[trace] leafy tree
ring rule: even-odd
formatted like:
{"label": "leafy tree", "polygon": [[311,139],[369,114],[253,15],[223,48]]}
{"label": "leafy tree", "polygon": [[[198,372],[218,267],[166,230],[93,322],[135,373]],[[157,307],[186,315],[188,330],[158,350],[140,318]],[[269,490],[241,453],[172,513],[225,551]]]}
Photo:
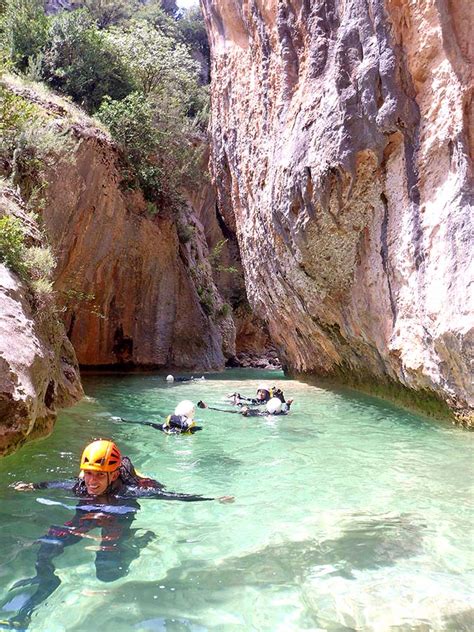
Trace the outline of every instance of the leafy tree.
{"label": "leafy tree", "polygon": [[165,35],[152,25],[134,20],[126,29],[111,29],[109,33],[109,39],[120,52],[123,58],[135,76],[142,91],[146,94],[154,93],[158,95],[162,93],[173,93],[177,96],[185,97],[197,84],[198,64],[192,59],[186,46]]}
{"label": "leafy tree", "polygon": [[40,54],[48,42],[50,19],[46,16],[41,0],[7,0],[4,4],[0,19],[0,35],[3,45],[14,65],[20,70],[25,70],[28,65],[29,59]]}
{"label": "leafy tree", "polygon": [[[141,90],[147,95],[152,96],[156,102],[160,101],[159,107],[162,117],[180,117],[184,115],[196,119],[202,128],[207,126],[209,97],[207,88],[200,85],[198,78],[200,66],[198,62],[193,59],[187,46],[164,34],[157,28],[146,22],[134,21],[125,28],[110,29],[109,36],[112,43],[121,53],[123,60],[131,70]],[[183,122],[184,127],[188,124]]]}
{"label": "leafy tree", "polygon": [[113,137],[123,148],[130,165],[137,165],[153,153],[156,145],[156,132],[153,122],[153,110],[151,104],[145,95],[135,91],[120,101],[114,100],[109,97],[105,97],[100,108],[97,113],[98,118],[107,125]]}
{"label": "leafy tree", "polygon": [[139,184],[147,200],[176,211],[181,203],[179,191],[185,182],[188,184],[198,179],[200,150],[194,146],[190,139],[190,121],[187,128],[185,117],[171,114],[173,110],[171,105],[164,106],[164,96],[158,101],[139,93],[134,93],[119,102],[106,98],[98,112],[98,116],[109,128],[113,137],[121,146],[124,152],[126,181],[130,185]]}
{"label": "leafy tree", "polygon": [[210,79],[209,75],[210,61],[210,51],[209,42],[205,26],[203,14],[199,6],[191,7],[184,12],[177,22],[178,34],[179,40],[188,45],[191,50],[193,58],[202,61],[203,70],[201,74],[204,83],[209,83]]}
{"label": "leafy tree", "polygon": [[179,40],[177,21],[168,13],[163,10],[160,0],[152,0],[152,1],[140,7],[134,14],[134,19],[147,22],[163,34],[176,40]]}
{"label": "leafy tree", "polygon": [[75,5],[77,8],[82,7],[87,9],[99,28],[102,29],[115,25],[128,20],[134,15],[140,5],[139,0],[83,0],[80,2],[76,2]]}
{"label": "leafy tree", "polygon": [[99,107],[103,97],[107,95],[119,100],[132,92],[135,86],[130,71],[112,42],[103,31],[100,31],[86,10],[60,13],[54,17],[51,25],[50,40],[43,59],[42,70],[43,75],[51,86],[70,96],[90,112],[94,112]]}

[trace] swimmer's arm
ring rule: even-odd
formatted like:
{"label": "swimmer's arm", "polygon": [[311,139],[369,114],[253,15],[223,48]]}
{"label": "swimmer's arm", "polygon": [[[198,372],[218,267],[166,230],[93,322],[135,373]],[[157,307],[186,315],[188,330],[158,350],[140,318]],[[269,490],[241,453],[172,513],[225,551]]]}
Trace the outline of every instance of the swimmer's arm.
{"label": "swimmer's arm", "polygon": [[71,479],[69,480],[45,481],[34,483],[27,483],[20,481],[11,485],[16,491],[29,491],[41,489],[59,489],[72,490],[77,481],[76,479]]}
{"label": "swimmer's arm", "polygon": [[211,501],[216,500],[222,503],[229,503],[234,501],[234,497],[230,496],[225,496],[217,498],[205,497],[201,495],[197,495],[174,492],[170,492],[155,490],[140,490],[138,497],[166,500],[175,501],[190,502]]}
{"label": "swimmer's arm", "polygon": [[121,418],[120,418],[122,422],[132,424],[136,424],[148,426],[152,427],[155,429],[159,430],[163,430],[163,424],[159,424],[149,421],[134,421]]}
{"label": "swimmer's arm", "polygon": [[266,412],[263,412],[257,409],[247,408],[249,407],[244,407],[241,412],[242,415],[247,417],[264,416],[266,415]]}
{"label": "swimmer's arm", "polygon": [[212,406],[210,406],[205,402],[201,400],[197,403],[198,408],[205,409],[207,409],[219,412],[234,414],[240,414],[240,411],[236,410],[226,409],[221,408]]}

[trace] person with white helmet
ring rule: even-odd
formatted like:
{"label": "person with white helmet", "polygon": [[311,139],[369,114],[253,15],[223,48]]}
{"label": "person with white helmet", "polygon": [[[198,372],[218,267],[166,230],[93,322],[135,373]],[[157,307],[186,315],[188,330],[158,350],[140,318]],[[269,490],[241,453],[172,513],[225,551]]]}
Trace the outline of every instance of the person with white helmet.
{"label": "person with white helmet", "polygon": [[238,410],[232,410],[219,408],[210,406],[201,400],[197,405],[200,408],[205,408],[216,411],[242,415],[249,417],[260,416],[287,415],[290,409],[293,399],[289,399],[284,403],[277,397],[273,397],[266,403],[265,410],[260,410],[257,408],[251,408],[248,406],[243,406]]}
{"label": "person with white helmet", "polygon": [[189,400],[183,400],[175,407],[174,414],[169,415],[162,424],[149,421],[136,421],[119,418],[123,422],[133,424],[145,425],[161,431],[167,434],[193,434],[197,431],[202,430],[202,426],[197,426],[194,419],[195,415],[195,407],[193,402]]}
{"label": "person with white helmet", "polygon": [[228,396],[232,401],[233,404],[240,406],[250,404],[254,406],[258,406],[266,404],[273,398],[276,397],[280,399],[282,403],[285,403],[285,398],[283,392],[280,388],[272,387],[265,383],[260,383],[257,388],[256,397],[252,398],[246,397],[237,392],[233,393]]}
{"label": "person with white helmet", "polygon": [[199,378],[193,377],[195,376],[188,377],[184,376],[178,377],[174,377],[174,376],[170,374],[171,375],[167,375],[166,380],[167,383],[171,384],[175,382],[179,382],[200,381],[205,381],[205,377],[203,375]]}
{"label": "person with white helmet", "polygon": [[163,432],[170,434],[193,433],[193,428],[198,428],[194,420],[195,412],[195,407],[193,402],[189,400],[182,400],[176,407],[173,415],[168,416],[162,426]]}

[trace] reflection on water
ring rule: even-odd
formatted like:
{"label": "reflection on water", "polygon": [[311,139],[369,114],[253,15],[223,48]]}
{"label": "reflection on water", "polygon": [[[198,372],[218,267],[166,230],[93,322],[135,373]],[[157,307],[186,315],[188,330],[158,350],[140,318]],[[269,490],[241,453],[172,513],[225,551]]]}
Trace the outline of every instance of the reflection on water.
{"label": "reflection on water", "polygon": [[[204,430],[192,436],[167,436],[146,426],[122,424],[116,418],[160,422],[181,399],[204,400],[221,406],[230,391],[250,395],[264,378],[257,372],[229,371],[201,382],[167,385],[161,375],[98,376],[84,380],[89,398],[61,416],[53,435],[0,462],[0,519],[0,620],[19,608],[32,590],[8,591],[19,579],[32,576],[38,547],[35,543],[53,524],[62,525],[74,515],[75,502],[63,491],[20,494],[7,487],[13,481],[66,478],[76,475],[80,451],[91,438],[112,436],[141,472],[159,479],[171,490],[212,495],[235,494],[235,504],[141,501],[130,546],[135,546],[128,575],[105,584],[95,577],[95,544],[89,540],[68,548],[56,561],[60,587],[33,613],[31,629],[38,632],[82,632],[91,628],[107,632],[236,630],[269,631],[449,631],[473,629],[471,604],[474,561],[472,550],[472,434],[421,418],[381,402],[349,392],[331,391],[284,379],[281,374],[264,375],[295,399],[290,416],[268,420],[199,410],[199,423]],[[157,534],[143,543],[143,534]]]}

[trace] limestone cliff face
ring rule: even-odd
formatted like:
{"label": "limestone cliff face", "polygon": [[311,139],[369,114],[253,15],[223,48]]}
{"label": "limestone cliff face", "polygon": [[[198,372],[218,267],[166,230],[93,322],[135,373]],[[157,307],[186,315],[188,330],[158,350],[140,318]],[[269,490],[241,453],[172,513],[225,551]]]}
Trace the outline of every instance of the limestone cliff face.
{"label": "limestone cliff face", "polygon": [[[207,247],[207,259],[211,265],[213,277],[224,304],[232,307],[232,326],[228,329],[227,364],[231,366],[249,366],[267,368],[267,366],[276,366],[280,367],[275,350],[264,321],[256,316],[250,308],[247,299],[240,255],[235,229],[235,222],[231,214],[226,217],[217,203],[215,187],[209,184],[198,190],[188,192],[189,203],[194,212],[195,220],[205,238]],[[210,157],[205,154],[204,158],[206,165]]]}
{"label": "limestone cliff face", "polygon": [[[231,316],[217,317],[222,300],[212,280],[212,273],[204,258],[207,253],[205,238],[190,206],[178,220],[164,209],[152,217],[140,192],[123,191],[118,151],[108,136],[80,111],[58,98],[53,99],[11,80],[8,88],[32,101],[56,121],[57,127],[74,140],[76,148],[44,176],[47,183],[42,219],[51,245],[57,257],[55,285],[68,335],[76,352],[79,363],[86,366],[110,365],[161,366],[206,370],[224,368],[225,357],[234,355],[235,333]],[[192,238],[178,239],[177,223],[193,227]]]}
{"label": "limestone cliff face", "polygon": [[293,370],[326,375],[343,375],[346,379],[402,386],[433,394],[462,416],[473,405],[469,361],[473,348],[472,285],[468,282],[472,248],[469,195],[472,190],[471,79],[469,71],[474,55],[469,29],[474,5],[468,0],[424,0],[415,3],[402,0],[312,0],[274,1],[202,0],[212,48],[212,113],[213,167],[221,208],[233,215],[251,304],[265,320],[286,364]]}
{"label": "limestone cliff face", "polygon": [[[6,455],[28,440],[47,434],[52,430],[58,409],[70,405],[82,397],[82,393],[77,362],[73,349],[65,334],[64,328],[54,315],[35,308],[31,290],[10,270],[0,263],[0,456]],[[7,200],[4,190],[0,194],[0,216],[13,210],[16,215],[29,221],[33,243],[37,230],[30,220],[24,216],[12,197]]]}
{"label": "limestone cliff face", "polygon": [[[106,137],[97,130],[75,129],[79,143],[74,159],[49,176],[48,198],[44,218],[49,236],[59,256],[56,287],[68,299],[65,320],[69,336],[81,365],[103,365],[176,366],[182,368],[217,369],[224,366],[226,347],[220,324],[216,324],[203,309],[197,289],[207,272],[200,268],[199,231],[185,244],[179,242],[174,218],[158,215],[150,218],[142,195],[122,192],[120,185],[121,178],[117,165],[118,155]],[[209,280],[209,303],[217,301]],[[199,270],[194,284],[191,270]]]}

